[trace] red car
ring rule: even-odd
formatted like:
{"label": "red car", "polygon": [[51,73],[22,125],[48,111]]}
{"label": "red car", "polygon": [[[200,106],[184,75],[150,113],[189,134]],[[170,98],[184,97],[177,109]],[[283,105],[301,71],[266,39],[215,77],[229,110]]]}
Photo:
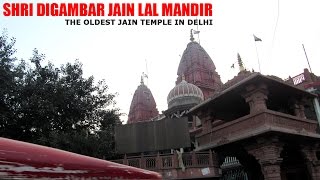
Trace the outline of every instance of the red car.
{"label": "red car", "polygon": [[0,138],[0,179],[75,179],[84,180],[113,179],[161,179],[161,175],[158,173],[146,170],[123,165],[103,160],[77,154],[52,148],[4,138]]}

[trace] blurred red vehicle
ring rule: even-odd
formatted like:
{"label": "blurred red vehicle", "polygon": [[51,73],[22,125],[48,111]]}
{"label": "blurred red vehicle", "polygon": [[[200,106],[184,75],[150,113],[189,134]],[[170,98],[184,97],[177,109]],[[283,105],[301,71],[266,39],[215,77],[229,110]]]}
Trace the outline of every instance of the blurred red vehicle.
{"label": "blurred red vehicle", "polygon": [[81,155],[61,150],[38,145],[4,138],[0,138],[0,179],[82,179],[90,180],[107,179],[161,179],[161,175],[158,173],[142,169],[132,167],[86,156]]}

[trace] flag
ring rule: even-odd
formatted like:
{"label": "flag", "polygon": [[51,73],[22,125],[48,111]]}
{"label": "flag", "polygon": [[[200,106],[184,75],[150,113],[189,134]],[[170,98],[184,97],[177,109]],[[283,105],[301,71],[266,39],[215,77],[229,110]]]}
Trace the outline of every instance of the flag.
{"label": "flag", "polygon": [[199,31],[195,31],[195,29],[193,33],[195,34],[199,34],[201,32]]}
{"label": "flag", "polygon": [[253,34],[254,40],[257,41],[263,41],[261,39],[257,37]]}
{"label": "flag", "polygon": [[148,78],[148,75],[143,72],[142,75],[144,78]]}

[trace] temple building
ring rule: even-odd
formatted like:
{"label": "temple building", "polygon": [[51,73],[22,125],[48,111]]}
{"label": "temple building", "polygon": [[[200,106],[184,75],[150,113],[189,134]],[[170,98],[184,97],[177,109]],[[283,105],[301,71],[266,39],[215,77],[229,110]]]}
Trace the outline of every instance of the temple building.
{"label": "temple building", "polygon": [[239,74],[223,84],[212,60],[202,46],[194,40],[192,30],[190,40],[181,58],[177,73],[176,84],[168,94],[167,98],[168,108],[159,115],[152,93],[144,84],[142,79],[133,97],[131,105],[127,124],[116,127],[116,146],[118,153],[124,157],[114,161],[120,163],[159,172],[166,179],[197,179],[204,178],[228,180],[232,179],[255,180],[316,180],[320,179],[320,109],[319,105],[320,89],[320,78],[306,70],[300,75],[283,80],[275,76],[268,76],[246,70],[239,53],[238,57]]}
{"label": "temple building", "polygon": [[141,81],[133,96],[133,98],[130,106],[130,110],[128,115],[128,119],[127,124],[139,122],[150,121],[150,120],[158,115],[158,111],[156,107],[156,103],[152,94],[149,88],[144,84],[143,77],[141,77]]}
{"label": "temple building", "polygon": [[183,53],[182,57],[180,61],[177,73],[178,77],[177,78],[176,85],[182,81],[182,76],[185,76],[186,81],[195,85],[200,88],[204,95],[205,100],[206,99],[211,96],[218,91],[222,84],[220,77],[215,70],[216,68],[212,60],[208,54],[204,49],[199,43],[195,41],[191,31],[190,41],[187,46]]}

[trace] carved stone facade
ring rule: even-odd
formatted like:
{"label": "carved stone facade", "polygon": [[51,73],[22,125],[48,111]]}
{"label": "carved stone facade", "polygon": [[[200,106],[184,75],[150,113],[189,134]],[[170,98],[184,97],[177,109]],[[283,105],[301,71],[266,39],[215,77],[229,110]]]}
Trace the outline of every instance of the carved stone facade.
{"label": "carved stone facade", "polygon": [[316,180],[320,179],[320,161],[317,156],[316,154],[319,149],[319,144],[315,144],[314,146],[304,146],[302,149],[303,154],[304,154],[307,161],[307,164],[308,170],[312,178],[312,180]]}
{"label": "carved stone facade", "polygon": [[264,84],[260,84],[257,86],[251,84],[246,87],[246,91],[243,95],[243,96],[250,107],[250,113],[253,113],[268,109],[267,108],[266,103],[266,101],[268,98],[268,93],[267,86]]}
{"label": "carved stone facade", "polygon": [[280,158],[280,154],[283,148],[283,143],[279,142],[278,138],[277,137],[273,137],[269,139],[259,138],[257,139],[257,143],[246,148],[249,154],[253,155],[259,163],[265,180],[281,180],[281,169],[280,165],[282,161],[282,158]]}
{"label": "carved stone facade", "polygon": [[130,110],[128,115],[128,119],[127,124],[139,122],[150,121],[150,120],[158,115],[158,111],[156,107],[156,103],[152,94],[149,88],[144,84],[143,79],[142,79],[140,84],[136,90],[132,99],[131,105],[130,106]]}
{"label": "carved stone facade", "polygon": [[295,116],[305,119],[306,119],[305,110],[304,105],[306,104],[305,101],[307,100],[301,100],[293,99],[289,102],[291,103],[291,108],[295,110],[294,111]]}
{"label": "carved stone facade", "polygon": [[177,73],[178,77],[176,83],[179,84],[182,80],[182,76],[185,76],[186,81],[195,85],[199,87],[202,91],[205,99],[211,96],[221,88],[222,84],[220,77],[215,70],[216,68],[212,60],[208,54],[200,44],[192,40],[187,46],[187,47],[183,53],[178,69]]}
{"label": "carved stone facade", "polygon": [[[313,100],[315,95],[291,86],[286,85],[285,83],[257,73],[253,73],[245,79],[227,89],[203,104],[192,109],[190,113],[200,118],[202,123],[202,130],[195,136],[198,143],[197,151],[209,149],[215,150],[219,156],[234,156],[240,159],[244,165],[250,180],[260,179],[271,180],[288,180],[294,178],[315,180],[320,178],[320,161],[319,161],[320,149],[318,145],[320,142],[319,125],[315,119],[307,119],[304,112],[304,106],[308,100]],[[237,111],[237,109],[246,110],[246,105],[249,106],[249,114],[238,117],[229,115]],[[245,152],[234,152],[242,148]],[[249,172],[253,170],[262,172],[261,173]],[[241,98],[245,102],[241,104]],[[303,152],[304,156],[299,156]],[[238,105],[234,105],[236,101]],[[249,160],[251,156],[253,159]]]}

